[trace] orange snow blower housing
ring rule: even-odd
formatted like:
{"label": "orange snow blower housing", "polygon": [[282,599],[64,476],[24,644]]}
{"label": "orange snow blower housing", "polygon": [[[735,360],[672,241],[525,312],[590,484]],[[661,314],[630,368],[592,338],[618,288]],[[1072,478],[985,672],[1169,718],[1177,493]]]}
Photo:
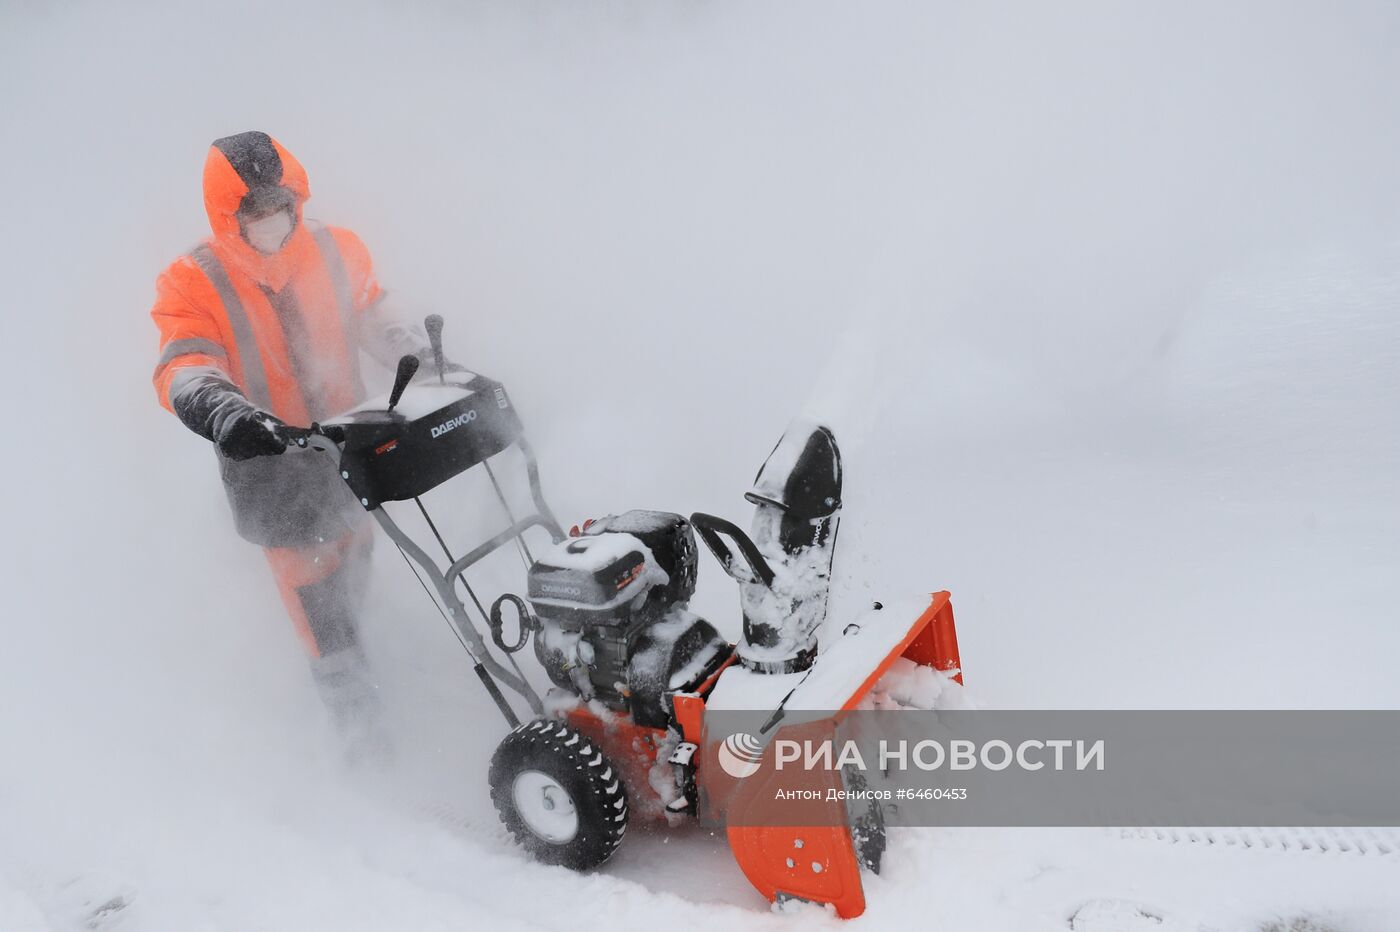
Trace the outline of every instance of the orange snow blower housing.
{"label": "orange snow blower housing", "polygon": [[[850,824],[843,824],[844,804],[836,799],[824,803],[828,812],[818,825],[800,826],[747,824],[728,826],[726,835],[738,864],[755,888],[771,901],[784,897],[831,904],[842,919],[859,916],[866,908],[860,868],[879,868],[858,851]],[[889,650],[839,706],[841,713],[854,710],[900,658],[947,673],[961,684],[960,662],[949,592],[935,592],[927,607],[902,636],[879,640],[871,646],[876,653],[890,642]],[[782,785],[761,779],[744,785],[745,794],[731,803],[730,819],[741,816],[740,807],[752,806],[759,816]],[[822,790],[841,788],[835,778]],[[850,682],[836,687],[836,694],[846,690]]]}
{"label": "orange snow blower housing", "polygon": [[[735,860],[753,886],[771,902],[786,898],[832,905],[838,916],[853,919],[865,910],[862,869],[878,870],[878,855],[873,861],[859,852],[842,802],[832,799],[820,824],[797,826],[761,824],[763,808],[785,784],[758,776],[729,802],[730,816],[742,816],[745,806],[757,813],[725,830]],[[707,700],[737,658],[731,655],[719,670],[703,681],[695,691],[673,693],[674,724],[672,730],[640,726],[581,704],[563,715],[567,724],[594,742],[621,773],[626,786],[634,792],[652,787],[649,778],[661,760],[658,754],[679,744],[711,749],[714,742],[704,729]],[[946,673],[961,684],[960,659],[949,592],[934,592],[924,610],[906,630],[889,632],[860,645],[867,657],[886,651],[861,680],[849,676],[823,690],[823,699],[845,692],[850,693],[832,706],[842,712],[854,711],[899,658]],[[651,799],[650,815],[664,813],[664,799]],[[699,792],[704,793],[708,769],[698,768]],[[793,697],[808,707],[816,695]],[[841,789],[834,778],[824,789]],[[803,782],[803,789],[818,789],[813,782]],[[734,675],[743,677],[743,667],[735,667]],[[791,680],[777,685],[787,691]],[[746,699],[752,696],[746,683]],[[703,757],[713,761],[713,752]]]}

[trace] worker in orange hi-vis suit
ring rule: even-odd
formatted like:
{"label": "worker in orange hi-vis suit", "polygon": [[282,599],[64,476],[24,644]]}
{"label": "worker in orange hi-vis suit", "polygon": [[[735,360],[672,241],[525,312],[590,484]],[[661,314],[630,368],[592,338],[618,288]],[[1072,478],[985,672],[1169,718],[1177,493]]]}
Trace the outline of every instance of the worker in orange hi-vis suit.
{"label": "worker in orange hi-vis suit", "polygon": [[246,132],[216,140],[209,149],[203,173],[204,201],[213,234],[159,275],[153,318],[160,331],[160,354],[153,380],[160,402],[190,429],[213,443],[239,535],[264,548],[288,611],[310,655],[315,678],[337,723],[350,735],[379,710],[375,688],[359,642],[356,620],[372,539],[366,515],[323,456],[285,454],[284,424],[306,426],[361,402],[360,349],[391,368],[405,352],[429,358],[428,340],[421,329],[400,323],[385,308],[366,248],[353,233],[302,218],[309,187],[305,170],[287,150],[263,132]]}

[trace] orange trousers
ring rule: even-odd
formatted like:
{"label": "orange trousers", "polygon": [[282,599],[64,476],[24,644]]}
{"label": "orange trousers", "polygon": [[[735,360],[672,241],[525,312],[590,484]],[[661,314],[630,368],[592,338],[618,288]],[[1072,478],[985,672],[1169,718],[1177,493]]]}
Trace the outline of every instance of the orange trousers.
{"label": "orange trousers", "polygon": [[318,658],[359,646],[358,619],[367,581],[373,542],[373,529],[370,521],[366,520],[337,539],[306,547],[264,549],[286,609],[300,638],[311,657]]}

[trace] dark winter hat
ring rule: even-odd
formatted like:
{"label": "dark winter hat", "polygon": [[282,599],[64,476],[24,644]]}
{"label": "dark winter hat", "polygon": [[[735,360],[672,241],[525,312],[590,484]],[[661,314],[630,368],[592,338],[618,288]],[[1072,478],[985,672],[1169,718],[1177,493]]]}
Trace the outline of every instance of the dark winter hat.
{"label": "dark winter hat", "polygon": [[268,134],[258,131],[248,131],[217,139],[212,143],[205,170],[205,201],[217,233],[220,227],[217,215],[231,216],[237,214],[242,218],[262,216],[305,200],[309,195],[304,171],[296,160]]}

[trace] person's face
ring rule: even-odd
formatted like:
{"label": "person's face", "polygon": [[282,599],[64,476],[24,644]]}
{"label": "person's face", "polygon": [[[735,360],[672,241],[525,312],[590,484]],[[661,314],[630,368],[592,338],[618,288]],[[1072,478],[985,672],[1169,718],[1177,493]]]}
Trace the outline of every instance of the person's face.
{"label": "person's face", "polygon": [[258,216],[245,218],[243,224],[243,234],[248,243],[258,252],[264,255],[273,255],[282,249],[293,230],[295,223],[291,206],[286,206]]}

